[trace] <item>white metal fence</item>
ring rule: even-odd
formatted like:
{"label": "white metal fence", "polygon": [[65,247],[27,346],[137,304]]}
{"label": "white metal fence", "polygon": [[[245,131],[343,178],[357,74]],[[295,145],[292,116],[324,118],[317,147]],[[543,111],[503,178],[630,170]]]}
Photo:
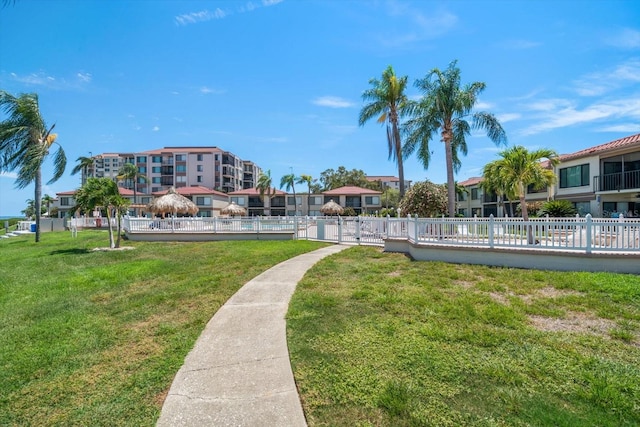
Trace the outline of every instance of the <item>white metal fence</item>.
{"label": "white metal fence", "polygon": [[593,218],[589,214],[585,217],[565,218],[535,218],[525,221],[521,218],[426,218],[334,217],[300,217],[182,218],[157,219],[124,217],[123,228],[128,233],[235,233],[250,232],[254,233],[286,231],[294,232],[298,239],[322,240],[337,243],[383,245],[386,238],[407,239],[413,243],[483,247],[492,248],[496,247],[580,251],[588,253],[595,251],[615,251],[640,252],[640,219],[621,218]]}

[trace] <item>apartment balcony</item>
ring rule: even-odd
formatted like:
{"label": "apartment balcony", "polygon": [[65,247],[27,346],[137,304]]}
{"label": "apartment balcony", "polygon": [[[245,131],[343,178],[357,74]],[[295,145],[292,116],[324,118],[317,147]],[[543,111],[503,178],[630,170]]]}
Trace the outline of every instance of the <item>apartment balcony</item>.
{"label": "apartment balcony", "polygon": [[173,176],[174,171],[174,167],[172,166],[162,166],[161,169],[161,175],[169,175]]}
{"label": "apartment balcony", "polygon": [[640,189],[640,170],[631,171],[600,175],[594,177],[594,185],[597,192],[632,190],[636,190]]}

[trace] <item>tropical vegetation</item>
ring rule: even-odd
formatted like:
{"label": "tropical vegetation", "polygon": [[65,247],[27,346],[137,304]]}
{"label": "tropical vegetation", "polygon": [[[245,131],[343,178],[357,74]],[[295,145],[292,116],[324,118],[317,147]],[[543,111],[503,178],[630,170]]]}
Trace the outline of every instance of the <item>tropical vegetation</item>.
{"label": "tropical vegetation", "polygon": [[543,216],[547,215],[552,218],[569,217],[573,217],[576,215],[577,211],[572,202],[565,200],[552,200],[544,203],[541,208],[539,212],[539,216]]}
{"label": "tropical vegetation", "polygon": [[397,163],[400,186],[400,199],[405,195],[405,186],[400,120],[407,112],[409,101],[405,93],[407,82],[407,76],[398,77],[392,66],[388,66],[383,72],[380,80],[373,78],[368,81],[371,87],[363,92],[362,97],[365,102],[370,102],[361,109],[359,117],[359,125],[362,126],[374,117],[378,123],[386,125],[386,132],[388,148],[388,158],[393,160]]}
{"label": "tropical vegetation", "polygon": [[[132,188],[134,193],[133,204],[137,204],[137,183],[140,181],[146,181],[147,179],[146,175],[140,172],[136,166],[137,165],[127,162],[122,165],[118,171],[117,180],[124,180],[127,188]],[[138,212],[136,207],[135,209],[136,217]]]}
{"label": "tropical vegetation", "polygon": [[267,170],[266,173],[262,172],[258,178],[256,186],[259,192],[260,196],[264,203],[265,195],[269,200],[275,193],[275,189],[272,184],[271,170]]}
{"label": "tropical vegetation", "polygon": [[294,217],[298,212],[297,197],[296,199],[295,184],[298,179],[293,173],[285,175],[281,177],[280,186],[281,190],[284,187],[287,192],[291,190],[293,194],[294,204]]}
{"label": "tropical vegetation", "polygon": [[56,124],[47,126],[40,112],[38,95],[34,93],[14,96],[5,91],[0,91],[0,110],[6,114],[7,118],[0,123],[0,172],[17,171],[16,187],[22,189],[33,183],[34,187],[34,212],[36,228],[35,237],[36,242],[40,242],[40,221],[42,213],[42,166],[49,156],[53,146],[57,144],[57,148],[53,154],[53,176],[46,184],[51,184],[58,180],[64,173],[67,161],[63,148],[57,142],[57,134],[52,132]]}
{"label": "tropical vegetation", "polygon": [[460,69],[456,65],[458,61],[452,61],[444,72],[435,67],[422,79],[418,79],[415,84],[422,92],[423,96],[419,101],[411,104],[411,117],[405,124],[405,129],[408,134],[403,147],[403,155],[408,156],[417,151],[417,156],[427,170],[431,160],[430,140],[438,134],[444,144],[447,176],[448,215],[454,218],[456,197],[454,173],[461,167],[460,154],[466,155],[468,151],[466,137],[470,135],[472,130],[484,130],[489,138],[498,145],[504,145],[507,140],[506,133],[495,116],[488,112],[472,112],[478,101],[478,97],[484,90],[486,86],[484,82],[474,82],[461,87]]}
{"label": "tropical vegetation", "polygon": [[76,160],[77,163],[71,171],[71,175],[75,175],[80,172],[82,172],[81,178],[82,180],[81,184],[84,185],[88,177],[93,177],[94,159],[93,157],[80,156]]}
{"label": "tropical vegetation", "polygon": [[399,203],[400,215],[404,217],[409,215],[418,216],[424,218],[437,217],[447,214],[447,190],[446,185],[436,184],[426,179],[426,181],[416,183],[409,189],[404,198],[401,199]]}
{"label": "tropical vegetation", "polygon": [[[90,212],[96,209],[100,209],[104,210],[107,218],[110,248],[117,248],[120,246],[121,232],[121,218],[129,204],[129,201],[121,196],[117,185],[114,181],[108,178],[88,178],[85,184],[75,192],[76,205],[73,210],[81,210],[86,212]],[[117,222],[116,240],[114,236],[111,218],[115,217]]]}

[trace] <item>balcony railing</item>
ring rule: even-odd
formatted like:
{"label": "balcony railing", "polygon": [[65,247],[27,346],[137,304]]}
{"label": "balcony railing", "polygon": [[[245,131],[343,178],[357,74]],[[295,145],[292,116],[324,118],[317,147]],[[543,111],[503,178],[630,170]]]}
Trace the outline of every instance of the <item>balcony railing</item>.
{"label": "balcony railing", "polygon": [[609,191],[630,190],[640,189],[640,170],[634,170],[636,171],[631,171],[600,175],[595,177],[595,185],[596,191]]}

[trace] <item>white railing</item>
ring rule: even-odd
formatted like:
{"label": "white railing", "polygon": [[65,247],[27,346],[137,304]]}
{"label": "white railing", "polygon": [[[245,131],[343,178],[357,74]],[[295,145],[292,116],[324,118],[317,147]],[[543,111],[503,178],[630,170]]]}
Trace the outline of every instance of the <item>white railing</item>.
{"label": "white railing", "polygon": [[628,251],[640,253],[640,219],[614,218],[593,218],[589,215],[583,218],[535,218],[525,221],[521,218],[424,218],[410,217],[406,218],[356,217],[303,217],[179,218],[159,219],[124,217],[123,228],[127,233],[242,233],[293,232],[298,239],[318,240],[341,243],[383,245],[385,239],[405,239],[417,244],[432,244],[461,246],[517,248],[580,251],[588,253],[595,251]]}

